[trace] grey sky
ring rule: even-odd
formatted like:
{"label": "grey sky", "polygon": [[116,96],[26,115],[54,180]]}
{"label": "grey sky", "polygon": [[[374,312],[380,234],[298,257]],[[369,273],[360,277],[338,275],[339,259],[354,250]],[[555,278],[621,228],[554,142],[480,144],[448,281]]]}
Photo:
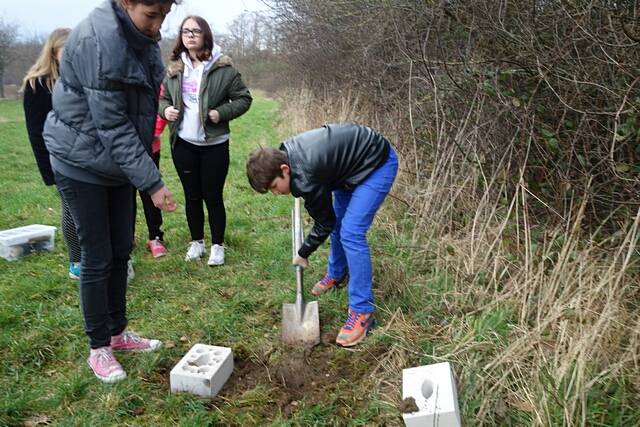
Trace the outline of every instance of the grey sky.
{"label": "grey sky", "polygon": [[[46,34],[58,27],[73,27],[88,15],[91,10],[105,0],[0,0],[0,16],[5,22],[17,25],[24,35],[29,37],[35,34]],[[226,33],[227,26],[235,17],[245,11],[256,11],[265,10],[266,6],[259,0],[183,0],[181,5],[174,8],[165,21],[162,30],[164,34],[176,33],[179,25],[183,17],[189,14],[195,14],[203,16],[210,24],[215,33]]]}

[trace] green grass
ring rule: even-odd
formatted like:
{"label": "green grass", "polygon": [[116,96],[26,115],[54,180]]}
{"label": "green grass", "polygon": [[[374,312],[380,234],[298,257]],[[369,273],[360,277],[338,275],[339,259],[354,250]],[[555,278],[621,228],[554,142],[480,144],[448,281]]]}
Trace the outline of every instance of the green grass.
{"label": "green grass", "polygon": [[[29,255],[13,263],[0,259],[0,426],[45,424],[67,426],[141,425],[171,425],[192,426],[403,425],[399,409],[402,368],[450,360],[455,373],[464,425],[529,425],[541,423],[525,398],[504,388],[487,396],[487,367],[517,336],[519,305],[506,301],[480,311],[486,284],[474,283],[461,287],[459,273],[440,269],[428,242],[413,242],[411,219],[406,208],[391,197],[384,205],[369,235],[374,263],[378,329],[354,351],[323,344],[304,354],[282,348],[279,340],[282,303],[294,301],[295,276],[291,267],[290,223],[291,198],[256,194],[247,183],[244,166],[247,154],[259,145],[278,145],[281,120],[278,102],[258,96],[249,113],[232,123],[231,166],[225,190],[227,212],[226,265],[212,269],[203,262],[187,263],[183,260],[189,238],[180,183],[174,170],[167,141],[163,144],[161,171],[180,205],[175,213],[164,215],[164,229],[169,255],[154,260],[146,250],[146,227],[139,203],[134,254],[136,277],[128,290],[128,316],[132,329],[165,342],[160,352],[119,356],[129,378],[113,386],[99,383],[86,365],[88,349],[79,308],[77,283],[67,277],[68,258],[59,230],[54,252]],[[27,139],[21,105],[15,101],[0,101],[0,230],[35,223],[58,225],[61,214],[56,189],[43,186]],[[214,400],[169,392],[169,371],[195,342],[232,347],[236,364],[233,376]],[[640,425],[633,373],[622,373],[617,379],[604,378],[588,390],[587,424],[592,425]],[[532,397],[553,396],[541,424],[567,425],[564,408],[576,392],[572,384],[549,375],[531,376]],[[347,298],[345,290],[319,297],[322,333],[337,331],[345,317]],[[322,245],[305,274],[307,288],[324,273],[328,245]],[[291,373],[300,377],[300,387],[288,380]],[[290,369],[297,360],[304,364],[298,369]]]}
{"label": "green grass", "polygon": [[[256,194],[247,183],[244,166],[247,154],[260,144],[277,145],[278,102],[258,97],[248,114],[233,122],[230,171],[225,190],[228,223],[226,265],[216,268],[207,267],[206,262],[184,263],[189,236],[184,213],[183,193],[172,164],[169,147],[165,139],[162,150],[161,172],[180,205],[175,213],[164,215],[164,228],[169,255],[155,260],[146,252],[146,227],[140,205],[138,210],[136,245],[133,255],[136,277],[128,291],[128,317],[133,330],[163,340],[165,346],[156,353],[122,355],[120,359],[129,377],[116,385],[105,385],[95,379],[85,363],[88,349],[78,302],[77,283],[67,277],[67,256],[61,233],[57,231],[54,252],[33,254],[11,263],[0,258],[0,425],[20,425],[41,417],[54,425],[284,425],[367,425],[385,419],[394,424],[401,422],[399,412],[377,399],[362,399],[368,395],[369,374],[388,342],[382,334],[373,336],[356,353],[325,345],[314,351],[313,361],[323,366],[310,368],[319,379],[304,390],[288,390],[272,373],[289,355],[279,344],[281,304],[294,301],[295,276],[289,265],[291,254],[289,222],[292,198]],[[0,101],[0,183],[0,230],[35,223],[59,225],[60,206],[56,190],[41,183],[26,134],[20,102]],[[236,372],[217,400],[210,401],[187,394],[170,394],[167,373],[192,345],[198,342],[232,347],[236,358]],[[322,331],[338,331],[346,311],[346,292],[338,292],[320,299]],[[306,274],[306,285],[323,274],[327,251],[326,245],[312,259]],[[371,238],[386,252],[394,252],[385,234],[375,232]],[[384,325],[385,312],[379,316]]]}

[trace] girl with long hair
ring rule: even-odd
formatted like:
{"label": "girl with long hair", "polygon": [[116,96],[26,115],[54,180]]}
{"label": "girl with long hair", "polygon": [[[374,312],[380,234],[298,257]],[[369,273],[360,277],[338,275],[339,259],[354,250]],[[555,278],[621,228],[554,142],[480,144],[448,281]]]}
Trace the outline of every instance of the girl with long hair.
{"label": "girl with long hair", "polygon": [[165,89],[160,101],[159,114],[169,121],[172,157],[185,193],[185,208],[191,239],[185,260],[190,261],[201,258],[205,254],[203,201],[207,208],[212,242],[208,265],[224,264],[224,236],[226,225],[226,214],[223,197],[223,190],[229,166],[229,143],[230,135],[229,122],[243,114],[250,108],[252,98],[239,73],[232,65],[231,59],[222,53],[221,48],[215,43],[210,26],[201,16],[188,16],[183,21],[171,56],[167,74],[163,84]]}
{"label": "girl with long hair", "polygon": [[[23,93],[23,104],[28,135],[40,174],[46,186],[56,185],[49,157],[49,153],[45,145],[42,134],[44,125],[47,115],[52,108],[51,93],[55,82],[58,78],[59,64],[65,42],[71,31],[67,28],[58,28],[51,33],[45,43],[36,61],[30,68],[24,78],[21,89]],[[66,242],[69,259],[69,276],[73,279],[79,279],[81,254],[74,222],[68,204],[61,197],[61,229]]]}

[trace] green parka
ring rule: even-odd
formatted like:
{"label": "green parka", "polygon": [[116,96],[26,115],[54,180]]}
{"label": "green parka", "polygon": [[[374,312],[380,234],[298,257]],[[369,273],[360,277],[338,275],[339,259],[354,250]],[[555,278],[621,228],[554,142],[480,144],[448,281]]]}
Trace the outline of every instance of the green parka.
{"label": "green parka", "polygon": [[[207,141],[213,140],[219,136],[229,132],[229,121],[238,117],[246,112],[250,107],[252,100],[250,92],[243,82],[240,74],[232,65],[231,58],[223,54],[203,75],[200,87],[199,96],[200,118],[203,125]],[[172,148],[177,140],[179,126],[183,119],[184,109],[182,97],[182,83],[184,67],[183,61],[179,59],[170,63],[163,83],[164,90],[159,103],[159,115],[166,120],[164,113],[167,107],[173,106],[180,111],[178,119],[173,122],[168,121],[170,132],[170,141]],[[208,117],[208,112],[213,109],[218,110],[220,117],[219,123],[213,123]]]}

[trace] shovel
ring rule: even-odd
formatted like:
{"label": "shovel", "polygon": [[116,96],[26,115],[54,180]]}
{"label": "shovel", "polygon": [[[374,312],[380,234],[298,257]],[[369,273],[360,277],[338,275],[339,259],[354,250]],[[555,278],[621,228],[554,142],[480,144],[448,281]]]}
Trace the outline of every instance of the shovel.
{"label": "shovel", "polygon": [[[282,311],[282,340],[285,344],[294,346],[300,344],[306,347],[312,347],[320,343],[319,312],[317,301],[305,303],[303,293],[303,268],[299,266],[295,266],[296,272],[296,282],[297,286],[296,301],[294,304],[283,304]],[[303,234],[300,211],[300,199],[295,197],[292,215],[293,228],[292,229],[292,240],[293,258],[296,255],[303,242]]]}

